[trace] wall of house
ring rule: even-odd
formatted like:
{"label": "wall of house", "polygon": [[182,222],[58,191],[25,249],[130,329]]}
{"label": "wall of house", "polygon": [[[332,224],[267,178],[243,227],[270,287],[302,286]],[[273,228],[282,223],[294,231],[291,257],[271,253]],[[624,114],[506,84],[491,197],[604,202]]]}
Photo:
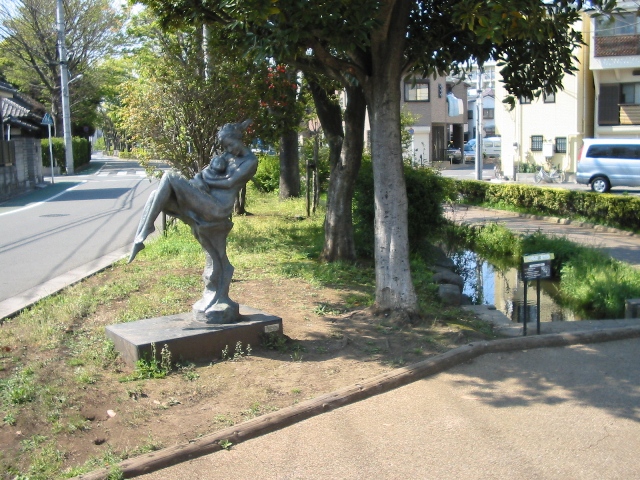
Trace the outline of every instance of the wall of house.
{"label": "wall of house", "polygon": [[38,184],[43,182],[41,143],[39,139],[23,137],[16,137],[10,142],[13,146],[15,154],[15,163],[11,165],[0,166],[0,199],[5,199],[20,193],[33,189]]}
{"label": "wall of house", "polygon": [[[550,164],[560,168],[568,173],[575,172],[577,159],[583,138],[593,135],[593,110],[587,102],[589,98],[593,98],[593,85],[588,68],[588,51],[580,49],[575,53],[582,61],[575,76],[566,74],[563,83],[564,89],[555,93],[555,103],[546,103],[542,97],[532,100],[530,104],[523,104],[517,101],[514,109],[510,111],[507,106],[500,101],[495,102],[496,129],[502,137],[501,164],[506,176],[512,178],[520,165],[526,163],[546,166]],[[545,157],[544,152],[532,149],[532,136],[543,136],[543,143],[550,143],[554,145],[554,154],[550,157]],[[496,99],[505,98],[508,94],[499,80],[496,84]],[[565,138],[566,152],[555,152],[556,140]]]}
{"label": "wall of house", "polygon": [[[448,115],[447,92],[447,79],[443,77],[429,78],[429,101],[416,101],[410,102],[404,101],[404,84],[403,93],[402,112],[410,113],[415,119],[410,128],[412,135],[412,144],[413,162],[417,165],[428,165],[433,159],[435,139],[433,133],[433,125],[447,128],[453,125],[459,126],[452,134],[457,138],[452,138],[458,147],[462,149],[463,132],[466,127],[467,107],[467,85],[463,83],[452,85],[452,93],[463,101],[463,109],[459,116],[452,117]],[[446,142],[450,139],[447,132],[446,137],[442,143],[441,148],[446,148]]]}

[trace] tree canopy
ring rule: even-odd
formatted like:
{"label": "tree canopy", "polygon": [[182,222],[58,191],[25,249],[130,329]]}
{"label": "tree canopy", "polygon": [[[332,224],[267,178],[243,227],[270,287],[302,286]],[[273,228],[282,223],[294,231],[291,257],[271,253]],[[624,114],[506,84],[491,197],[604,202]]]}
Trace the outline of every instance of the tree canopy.
{"label": "tree canopy", "polygon": [[[562,76],[575,70],[574,49],[582,43],[581,33],[573,27],[580,17],[579,4],[567,1],[511,0],[483,1],[473,0],[327,0],[319,2],[292,0],[245,0],[241,2],[184,0],[141,0],[159,15],[164,25],[180,25],[196,20],[219,24],[244,33],[246,52],[272,57],[307,71],[320,72],[340,81],[344,86],[357,85],[363,90],[369,114],[375,193],[375,210],[376,306],[380,311],[397,310],[412,316],[419,309],[410,274],[407,226],[407,199],[403,173],[400,125],[400,86],[403,76],[413,73],[424,75],[456,73],[473,60],[481,65],[489,59],[497,60],[506,89],[514,97],[523,96],[531,98],[561,88]],[[612,8],[615,2],[590,2],[592,8]]]}
{"label": "tree canopy", "polygon": [[[3,2],[0,8],[0,69],[7,80],[48,107],[60,123],[62,114],[61,107],[60,64],[57,46],[57,31],[56,2],[48,0],[16,0],[12,2]],[[65,30],[65,40],[68,54],[67,63],[73,81],[70,86],[70,97],[73,113],[72,118],[78,121],[80,127],[93,122],[96,107],[101,97],[102,78],[94,72],[99,63],[114,50],[122,24],[123,16],[113,9],[109,0],[64,0]]]}

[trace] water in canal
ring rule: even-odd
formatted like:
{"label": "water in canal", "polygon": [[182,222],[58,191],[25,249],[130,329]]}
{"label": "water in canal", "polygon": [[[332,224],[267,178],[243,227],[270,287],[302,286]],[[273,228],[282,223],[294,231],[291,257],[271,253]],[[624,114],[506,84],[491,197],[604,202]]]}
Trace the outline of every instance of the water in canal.
{"label": "water in canal", "polygon": [[[522,323],[525,316],[524,297],[524,283],[520,277],[519,270],[515,268],[503,269],[496,268],[472,251],[457,252],[450,256],[456,265],[458,273],[464,278],[465,282],[463,293],[469,296],[475,304],[480,305],[484,304],[493,305],[514,322]],[[570,309],[560,306],[556,301],[558,290],[558,281],[540,280],[540,322],[559,321],[574,321],[584,319]],[[536,281],[527,282],[527,315],[530,322],[535,322],[537,313]]]}

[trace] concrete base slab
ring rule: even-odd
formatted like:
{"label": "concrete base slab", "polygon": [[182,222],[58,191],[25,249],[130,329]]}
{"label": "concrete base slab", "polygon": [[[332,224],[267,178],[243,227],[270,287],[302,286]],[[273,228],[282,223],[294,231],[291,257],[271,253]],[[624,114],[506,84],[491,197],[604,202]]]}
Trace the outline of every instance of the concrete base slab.
{"label": "concrete base slab", "polygon": [[191,361],[214,360],[221,358],[222,352],[226,346],[232,356],[237,342],[242,342],[243,351],[247,344],[254,346],[260,345],[260,336],[269,333],[282,333],[282,318],[242,305],[240,309],[241,322],[231,324],[208,324],[195,321],[192,312],[140,320],[133,322],[111,325],[106,327],[106,336],[114,342],[116,350],[121,354],[126,363],[133,366],[138,360],[151,357],[153,343],[155,344],[156,356],[160,357],[160,352],[166,343],[173,361]]}

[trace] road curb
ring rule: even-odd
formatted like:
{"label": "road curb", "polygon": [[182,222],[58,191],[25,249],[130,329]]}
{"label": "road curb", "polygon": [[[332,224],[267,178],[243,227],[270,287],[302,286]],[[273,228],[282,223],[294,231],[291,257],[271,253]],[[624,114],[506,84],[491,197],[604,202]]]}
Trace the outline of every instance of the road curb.
{"label": "road curb", "polygon": [[39,285],[10,298],[0,302],[0,323],[5,319],[16,315],[29,306],[46,297],[54,294],[70,286],[83,280],[88,277],[108,268],[120,259],[124,258],[128,255],[130,247],[123,247],[117,250],[85,264]]}
{"label": "road curb", "polygon": [[640,326],[619,328],[503,339],[473,343],[469,344],[409,366],[397,369],[284,409],[242,423],[196,439],[190,442],[177,445],[124,461],[109,469],[103,469],[74,477],[79,480],[90,480],[107,479],[114,468],[123,474],[124,478],[130,478],[150,473],[179,463],[222,450],[225,443],[236,444],[283,428],[318,415],[394,389],[446,370],[485,354],[507,352],[539,348],[555,347],[622,340],[640,337]]}

